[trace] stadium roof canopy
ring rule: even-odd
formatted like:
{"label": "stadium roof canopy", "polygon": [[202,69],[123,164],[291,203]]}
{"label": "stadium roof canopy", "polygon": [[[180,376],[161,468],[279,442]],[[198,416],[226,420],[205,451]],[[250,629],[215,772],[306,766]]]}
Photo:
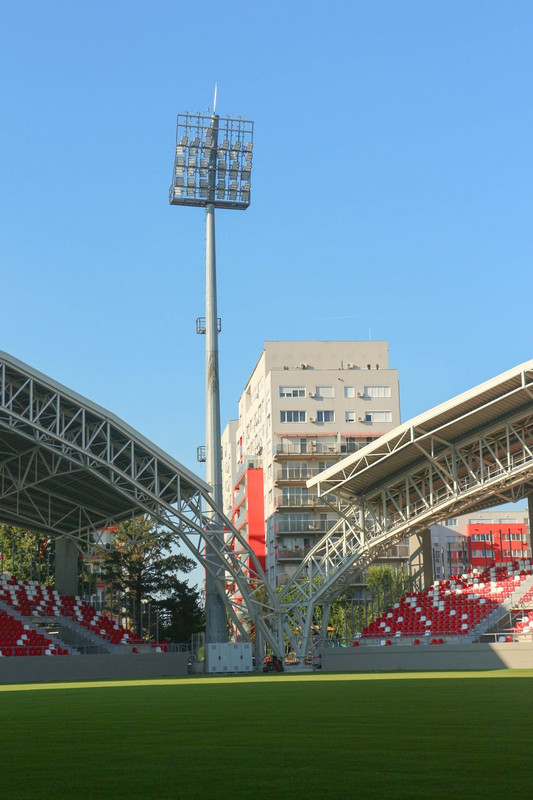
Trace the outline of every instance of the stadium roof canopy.
{"label": "stadium roof canopy", "polygon": [[[522,485],[521,496],[533,490],[533,476],[524,456],[533,445],[531,438],[531,418],[533,414],[533,360],[518,366],[455,397],[404,423],[308,481],[308,486],[317,486],[321,494],[333,493],[349,502],[407,475],[423,460],[437,459],[438,455],[449,448],[450,464],[456,447],[463,443],[485,439],[486,451],[471,454],[464,462],[455,450],[456,463],[450,467],[457,470],[456,479],[473,471],[482,460],[492,475],[496,469],[507,476],[503,486],[487,480],[487,491],[479,493],[474,501],[483,506],[491,502],[495,504],[517,499],[504,488]],[[479,474],[479,484],[483,484],[483,476]],[[502,429],[506,438],[501,438]]]}
{"label": "stadium roof canopy", "polygon": [[283,606],[292,606],[294,616],[300,615],[299,625],[306,633],[302,647],[307,647],[315,605],[328,605],[393,545],[428,529],[432,524],[463,513],[517,500],[533,492],[533,361],[528,361],[406,422],[308,481],[306,486],[315,488],[326,501],[337,505],[339,519],[322,539],[313,546],[282,591],[280,597]]}
{"label": "stadium roof canopy", "polygon": [[[143,514],[151,516],[162,530],[175,534],[211,574],[238,629],[247,637],[247,615],[276,650],[279,642],[265,622],[267,615],[278,608],[275,594],[267,582],[257,557],[246,541],[215,506],[208,485],[169,455],[108,411],[6,353],[0,351],[0,522],[19,526],[25,529],[71,539],[81,551],[88,552],[102,544],[101,531],[124,520]],[[232,574],[232,581],[226,583],[224,575]]]}
{"label": "stadium roof canopy", "polygon": [[[143,512],[142,486],[155,490],[162,499],[174,499],[178,480],[181,498],[189,498],[200,492],[207,495],[211,489],[206,483],[112,413],[4,352],[0,352],[0,475],[2,482],[0,492],[0,522],[55,534],[81,536],[83,532],[100,530],[112,520],[116,522]],[[125,490],[124,477],[138,482],[138,491]]]}

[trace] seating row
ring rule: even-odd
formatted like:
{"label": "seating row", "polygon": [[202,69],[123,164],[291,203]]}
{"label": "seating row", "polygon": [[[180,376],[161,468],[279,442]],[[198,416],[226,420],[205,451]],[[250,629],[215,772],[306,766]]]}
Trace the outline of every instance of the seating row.
{"label": "seating row", "polygon": [[533,571],[529,559],[511,564],[496,565],[480,572],[476,570],[435,583],[426,592],[411,592],[358,634],[358,638],[394,637],[443,636],[461,636],[470,633],[512,593],[518,591],[522,583]]}
{"label": "seating row", "polygon": [[35,581],[20,581],[15,577],[2,575],[0,579],[0,599],[18,611],[22,616],[50,618],[67,617],[113,645],[135,645],[144,644],[145,640],[137,636],[129,629],[122,626],[77,596],[69,596],[61,595],[50,587],[40,585]]}

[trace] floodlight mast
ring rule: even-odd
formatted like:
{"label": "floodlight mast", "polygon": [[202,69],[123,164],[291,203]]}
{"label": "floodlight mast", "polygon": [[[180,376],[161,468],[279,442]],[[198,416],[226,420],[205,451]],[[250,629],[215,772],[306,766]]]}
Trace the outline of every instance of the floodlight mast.
{"label": "floodlight mast", "polygon": [[[213,145],[209,159],[208,180],[209,201],[206,207],[206,301],[205,384],[206,390],[205,403],[206,425],[206,480],[212,487],[214,501],[219,508],[223,507],[222,484],[220,399],[219,384],[218,329],[215,230],[215,205],[216,163],[218,140],[218,116],[212,114],[212,137]],[[217,582],[224,584],[224,572],[222,563],[217,563],[218,573],[216,579],[206,571],[205,601],[206,615],[206,643],[219,643],[227,641],[225,609],[221,593],[221,586],[217,587]],[[207,557],[215,561],[214,550],[207,544]],[[223,533],[223,524],[214,518],[212,525]]]}
{"label": "floodlight mast", "polygon": [[[169,201],[173,205],[206,207],[206,309],[205,326],[206,344],[205,351],[206,399],[206,480],[212,487],[214,500],[219,509],[223,506],[219,380],[215,226],[215,207],[246,209],[250,202],[250,182],[253,146],[253,123],[240,118],[220,118],[214,111],[212,115],[187,113],[178,115],[175,163]],[[219,643],[227,640],[225,606],[222,598],[225,586],[224,567],[208,544],[206,555],[215,568],[216,577],[206,572],[206,643]],[[218,519],[212,519],[213,530],[223,535],[223,522]],[[223,140],[219,146],[219,134],[223,133]]]}

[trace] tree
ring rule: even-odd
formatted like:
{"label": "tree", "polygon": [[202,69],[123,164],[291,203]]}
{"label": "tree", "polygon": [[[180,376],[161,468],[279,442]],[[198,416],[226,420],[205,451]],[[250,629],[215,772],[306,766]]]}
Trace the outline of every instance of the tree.
{"label": "tree", "polygon": [[0,571],[13,573],[21,580],[37,580],[41,583],[53,584],[54,574],[54,540],[46,535],[28,531],[18,527],[9,525],[0,525]]}
{"label": "tree", "polygon": [[143,626],[143,604],[148,602],[159,611],[159,638],[175,641],[184,641],[203,627],[203,612],[198,591],[179,578],[178,573],[188,573],[196,566],[193,560],[175,551],[175,538],[172,534],[159,530],[156,522],[148,516],[143,516],[120,524],[114,532],[111,548],[102,562],[100,570],[101,580],[115,592],[119,592],[131,600],[134,610],[134,629],[141,635]]}
{"label": "tree", "polygon": [[373,565],[367,570],[366,581],[369,590],[370,612],[370,619],[366,620],[365,625],[376,619],[397,602],[407,593],[411,590],[412,586],[411,576],[402,569],[396,569],[390,566],[382,565]]}

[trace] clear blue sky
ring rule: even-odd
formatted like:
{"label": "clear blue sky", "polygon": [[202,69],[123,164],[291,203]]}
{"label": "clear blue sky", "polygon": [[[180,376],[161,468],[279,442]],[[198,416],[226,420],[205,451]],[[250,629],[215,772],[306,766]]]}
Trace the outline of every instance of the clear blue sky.
{"label": "clear blue sky", "polygon": [[2,333],[0,347],[113,411],[196,472],[195,447],[204,442],[204,338],[195,334],[194,319],[204,313],[204,212],[168,206],[177,112],[208,109],[218,81],[218,113],[243,115],[255,121],[255,157],[250,210],[243,212],[220,211],[217,216],[222,421],[237,415],[237,399],[267,339],[368,339],[389,340],[391,367],[399,369],[403,420],[532,357],[532,280],[533,4],[528,0],[328,2],[179,2],[24,0],[3,5],[0,38],[1,127],[0,246],[2,269]]}

